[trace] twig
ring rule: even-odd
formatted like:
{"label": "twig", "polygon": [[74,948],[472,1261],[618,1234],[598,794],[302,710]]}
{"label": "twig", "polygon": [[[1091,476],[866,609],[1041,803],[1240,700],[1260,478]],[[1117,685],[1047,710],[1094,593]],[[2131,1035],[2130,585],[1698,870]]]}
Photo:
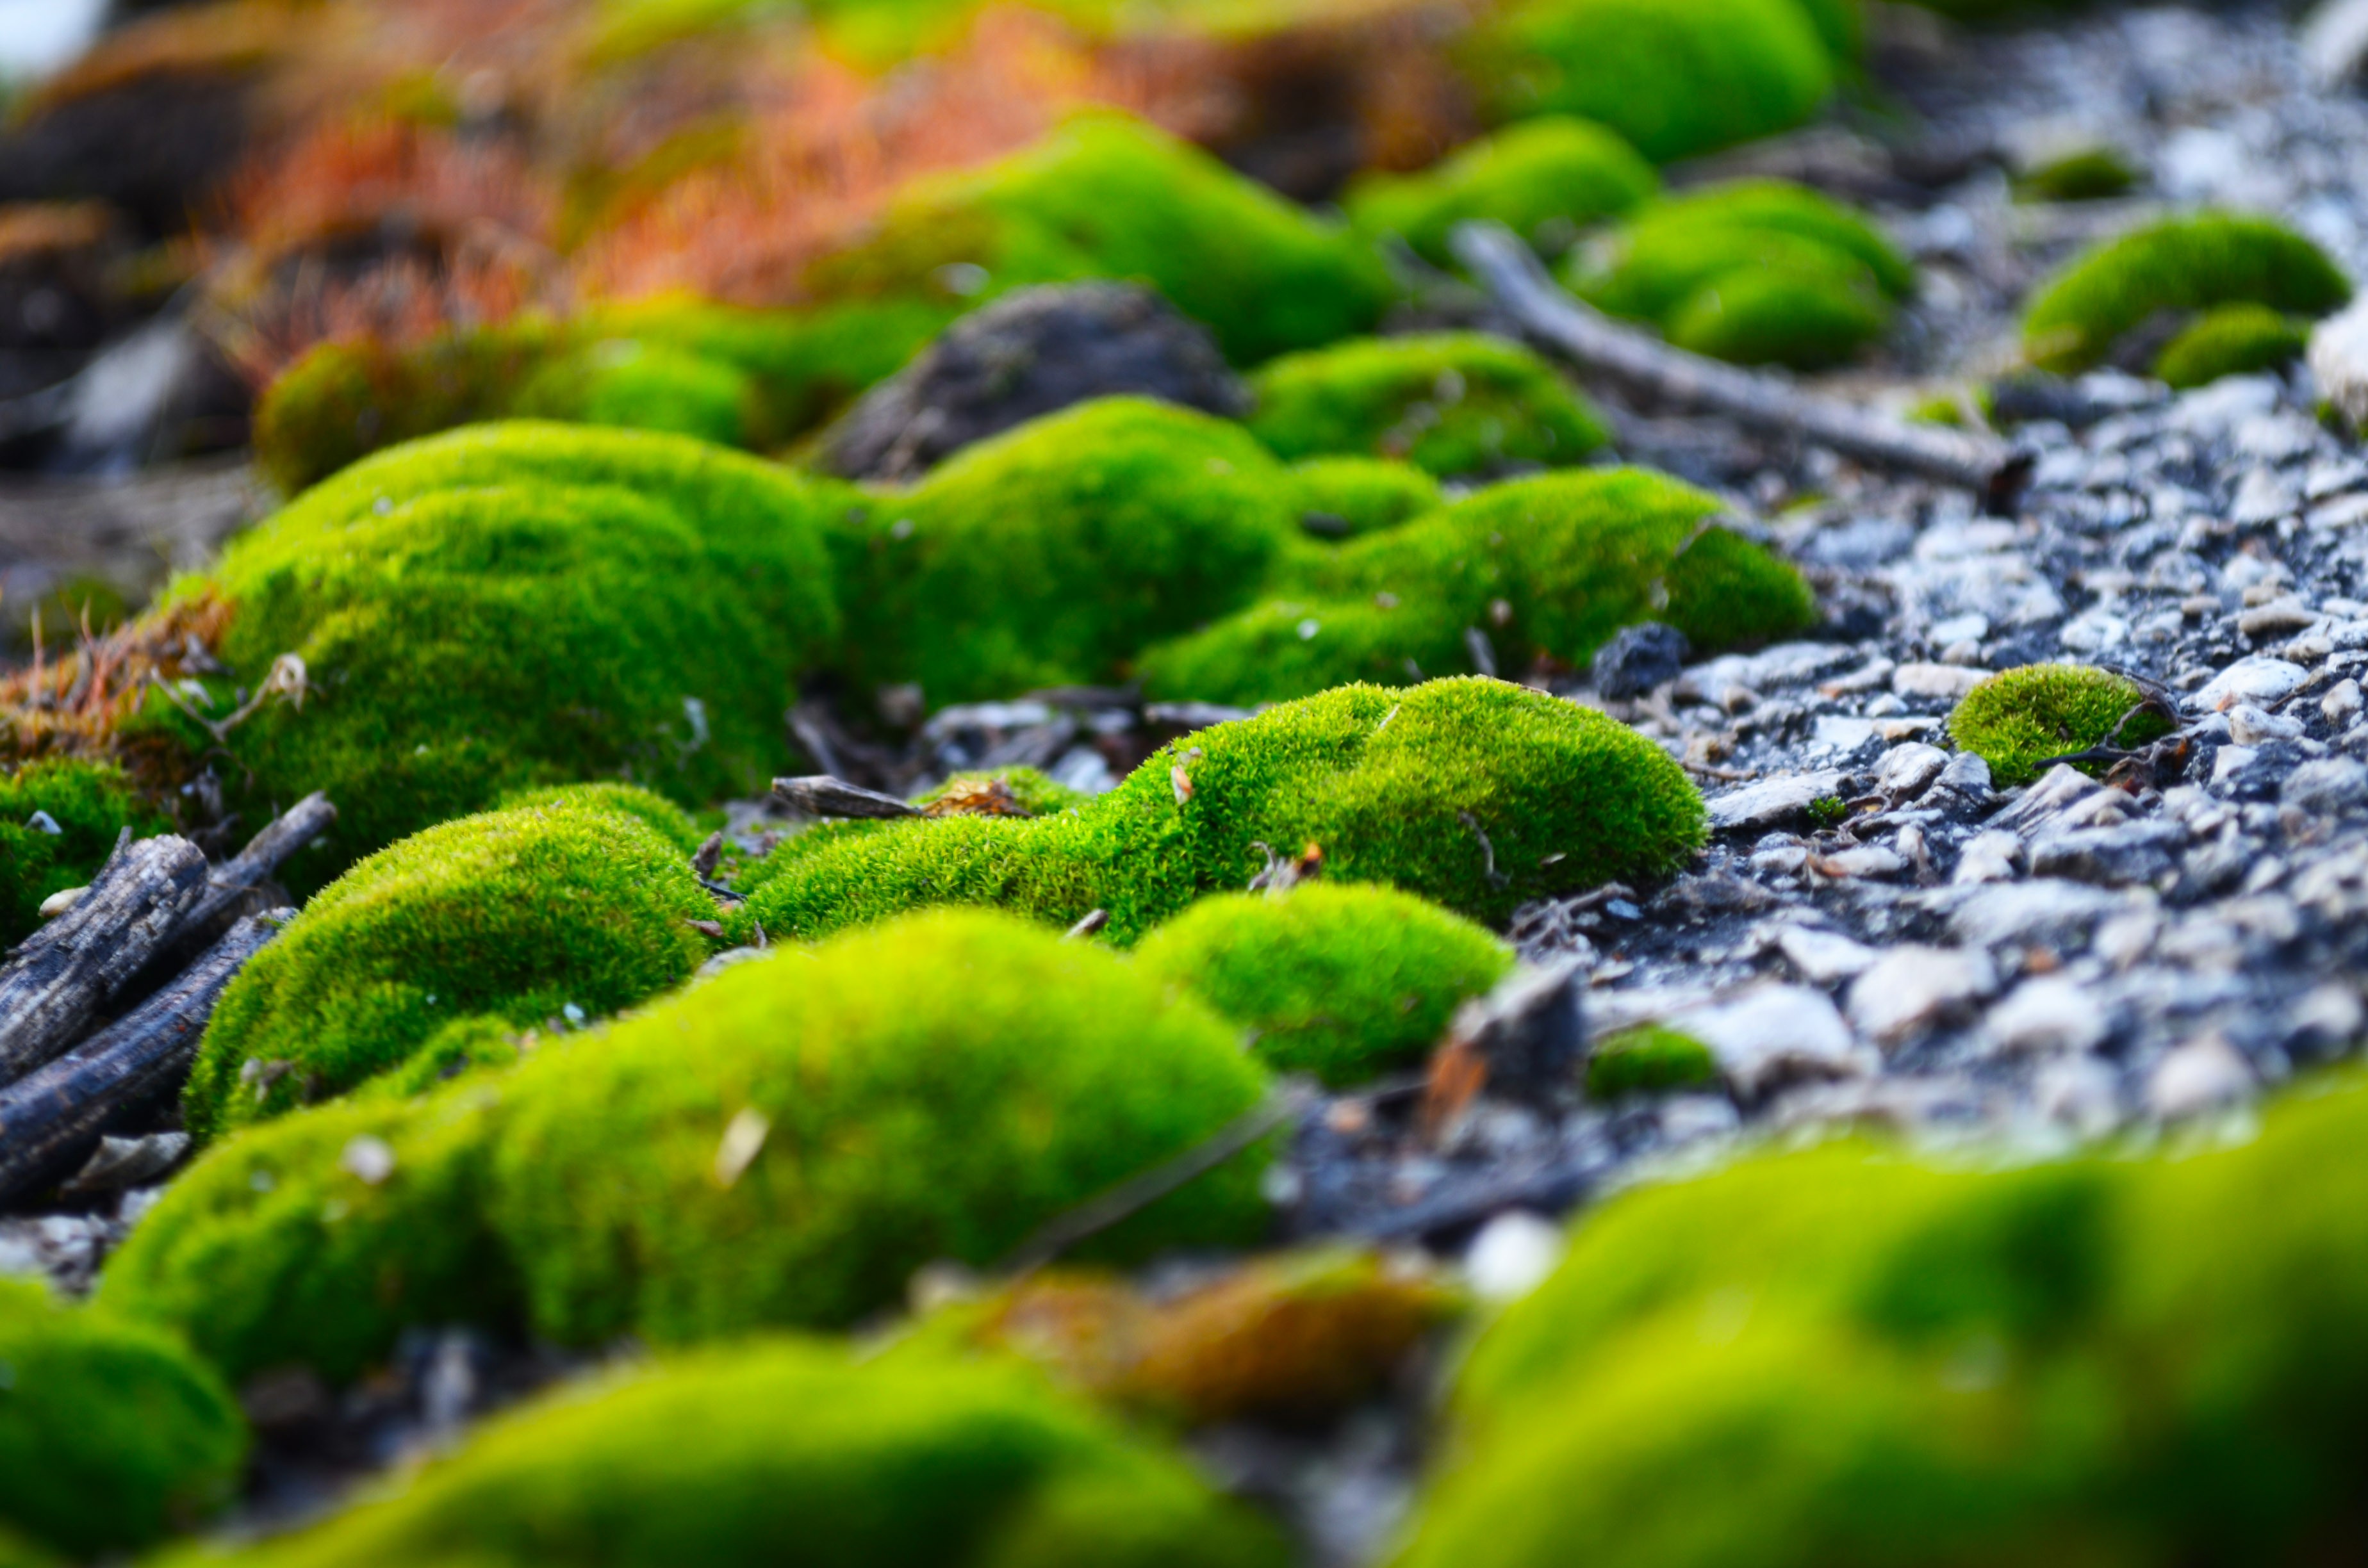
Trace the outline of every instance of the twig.
{"label": "twig", "polygon": [[1556,286],[1529,247],[1499,224],[1469,222],[1457,226],[1450,241],[1457,256],[1528,335],[1581,367],[1620,380],[1668,402],[1723,414],[1749,427],[1804,438],[1861,461],[1973,489],[1995,508],[2009,501],[2029,473],[2032,457],[1992,437],[1912,424],[1799,390],[1778,377],[1737,368],[1669,346],[1641,331],[1616,323]]}
{"label": "twig", "polygon": [[0,975],[0,1082],[11,1081],[56,1056],[73,1042],[84,1026],[184,929],[184,917],[205,896],[207,863],[202,853],[186,839],[165,835],[122,847],[74,906],[29,937]]}
{"label": "twig", "polygon": [[827,774],[774,779],[771,792],[785,804],[814,816],[875,820],[923,815],[919,809],[894,796],[866,789]]}
{"label": "twig", "polygon": [[1064,941],[1083,940],[1099,933],[1109,924],[1110,915],[1106,909],[1097,908],[1087,912],[1069,927],[1063,937]]}

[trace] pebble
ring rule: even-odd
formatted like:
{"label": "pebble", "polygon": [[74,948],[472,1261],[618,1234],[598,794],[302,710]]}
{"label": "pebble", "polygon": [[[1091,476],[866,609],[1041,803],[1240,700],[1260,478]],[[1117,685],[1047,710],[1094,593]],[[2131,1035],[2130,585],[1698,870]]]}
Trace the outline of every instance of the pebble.
{"label": "pebble", "polygon": [[2256,1079],[2247,1062],[2218,1034],[2208,1034],[2171,1050],[2157,1064],[2146,1084],[2146,1107],[2152,1115],[2165,1121],[2178,1120],[2244,1103],[2256,1089]]}
{"label": "pebble", "polygon": [[1920,743],[1908,743],[1894,746],[1875,767],[1874,789],[1900,804],[1914,800],[1941,777],[1950,761],[1949,755],[1939,747]]}
{"label": "pebble", "polygon": [[1879,956],[1876,949],[1839,933],[1797,925],[1788,925],[1782,929],[1776,939],[1777,948],[1806,982],[1827,987],[1855,976],[1871,967]]}
{"label": "pebble", "polygon": [[2255,747],[2267,741],[2299,738],[2305,733],[2305,727],[2300,720],[2281,715],[2273,715],[2249,703],[2240,703],[2227,710],[2231,739],[2239,746]]}
{"label": "pebble", "polygon": [[1526,1210],[1513,1210],[1492,1218],[1474,1237],[1463,1258],[1464,1279],[1474,1296],[1484,1302],[1502,1305],[1527,1295],[1551,1275],[1566,1248],[1563,1228]]}
{"label": "pebble", "polygon": [[1848,1077],[1879,1070],[1880,1057],[1861,1044],[1824,991],[1803,985],[1770,984],[1726,1002],[1671,1018],[1669,1026],[1702,1042],[1713,1051],[1725,1075],[1739,1095],[1753,1099],[1778,1085],[1804,1078]]}
{"label": "pebble", "polygon": [[1592,683],[1600,697],[1615,699],[1637,698],[1679,678],[1691,647],[1682,631],[1656,621],[1622,628],[1595,653],[1590,669]]}
{"label": "pebble", "polygon": [[2241,702],[2258,706],[2273,705],[2290,695],[2308,679],[2308,672],[2297,665],[2273,657],[2253,656],[2237,662],[2209,679],[2192,698],[2189,705],[2201,711],[2226,710]]}
{"label": "pebble", "polygon": [[2105,1009],[2082,983],[2066,976],[2053,973],[2026,980],[1989,1010],[1983,1021],[1983,1034],[1993,1049],[2011,1052],[2086,1051],[2102,1043],[2109,1032]]}
{"label": "pebble", "polygon": [[2346,677],[2328,690],[2320,699],[2321,711],[2328,722],[2339,729],[2346,727],[2362,713],[2363,702],[2361,686],[2357,680]]}
{"label": "pebble", "polygon": [[1706,803],[1709,824],[1715,832],[1774,828],[1801,818],[1815,801],[1834,797],[1847,777],[1837,770],[1780,776],[1742,787],[1711,800]]}
{"label": "pebble", "polygon": [[1894,1046],[1928,1028],[1960,1019],[1998,987],[1998,971],[1986,951],[1912,945],[1892,949],[1856,979],[1850,988],[1847,1012],[1851,1025],[1882,1043]]}
{"label": "pebble", "polygon": [[1988,676],[1988,671],[1935,663],[1911,663],[1898,665],[1892,674],[1892,689],[1900,696],[1954,700],[1962,698]]}
{"label": "pebble", "polygon": [[2368,768],[2350,757],[2334,756],[2305,762],[2286,777],[2279,790],[2282,801],[2303,811],[2330,815],[2368,801]]}

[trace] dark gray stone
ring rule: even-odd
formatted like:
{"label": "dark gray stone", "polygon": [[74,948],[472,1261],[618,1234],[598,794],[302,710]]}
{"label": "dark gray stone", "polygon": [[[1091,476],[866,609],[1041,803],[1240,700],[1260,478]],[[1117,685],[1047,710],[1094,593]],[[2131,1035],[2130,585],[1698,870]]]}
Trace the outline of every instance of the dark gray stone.
{"label": "dark gray stone", "polygon": [[1622,628],[1594,654],[1591,677],[1598,694],[1610,699],[1638,697],[1679,676],[1691,652],[1690,642],[1679,629],[1656,621]]}

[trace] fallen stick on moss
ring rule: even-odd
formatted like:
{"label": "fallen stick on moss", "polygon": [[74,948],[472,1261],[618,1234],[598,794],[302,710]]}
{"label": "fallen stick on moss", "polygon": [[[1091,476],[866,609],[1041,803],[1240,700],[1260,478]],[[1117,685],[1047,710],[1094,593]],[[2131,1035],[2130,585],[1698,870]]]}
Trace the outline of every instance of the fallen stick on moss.
{"label": "fallen stick on moss", "polygon": [[1556,287],[1528,246],[1499,225],[1473,222],[1457,226],[1451,242],[1456,254],[1527,335],[1586,369],[1600,372],[1668,402],[1725,415],[1746,426],[1804,438],[1876,467],[1907,472],[1973,489],[1995,508],[2009,499],[2029,473],[2030,456],[1994,437],[1935,426],[1921,426],[1801,391],[1780,378],[1740,369],[1671,347],[1639,330],[1617,323]]}
{"label": "fallen stick on moss", "polygon": [[11,1199],[65,1177],[97,1142],[102,1127],[117,1113],[169,1091],[185,1074],[221,994],[247,960],[266,945],[296,911],[285,908],[242,918],[188,969],[123,1017],[0,1093],[0,1200]]}
{"label": "fallen stick on moss", "polygon": [[204,895],[209,863],[196,846],[178,836],[164,835],[131,844],[111,858],[79,902],[24,942],[0,976],[0,1082],[10,1082],[62,1053],[97,1012],[177,937],[185,915]]}
{"label": "fallen stick on moss", "polygon": [[775,778],[772,785],[773,795],[789,806],[816,817],[872,820],[921,815],[919,809],[894,796],[866,789],[828,775]]}

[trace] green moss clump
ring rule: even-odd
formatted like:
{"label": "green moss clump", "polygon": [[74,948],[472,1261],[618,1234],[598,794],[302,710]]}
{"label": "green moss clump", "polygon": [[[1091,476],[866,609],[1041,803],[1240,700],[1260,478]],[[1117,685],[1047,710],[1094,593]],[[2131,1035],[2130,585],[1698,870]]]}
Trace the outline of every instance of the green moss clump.
{"label": "green moss clump", "polygon": [[452,1019],[485,1014],[525,1028],[559,1017],[604,1017],[685,982],[710,950],[691,922],[712,919],[717,908],[689,868],[681,844],[656,832],[602,791],[562,791],[543,803],[460,819],[427,830],[364,860],[313,898],[280,937],[247,964],[222,995],[200,1044],[182,1102],[186,1122],[196,1137],[211,1137],[346,1090],[402,1064]]}
{"label": "green moss clump", "polygon": [[2109,199],[2125,195],[2139,183],[2141,176],[2121,153],[2110,148],[2091,148],[2052,159],[2027,171],[2015,180],[2015,195],[2027,201],[2071,202]]}
{"label": "green moss clump", "polygon": [[[306,692],[268,699],[228,735],[236,798],[260,816],[313,789],[325,790],[341,812],[332,835],[290,863],[291,885],[314,886],[358,856],[528,786],[620,775],[691,803],[761,789],[780,757],[780,717],[796,674],[835,652],[841,625],[824,531],[862,503],[855,491],[680,437],[525,423],[475,427],[386,452],[347,470],[232,544],[216,571],[174,588],[172,604],[226,603],[233,612],[215,653],[233,676],[214,682],[213,718],[229,716],[234,682],[255,690],[284,653],[302,657]],[[142,719],[172,731],[197,755],[215,743],[187,716],[152,692]]]}
{"label": "green moss clump", "polygon": [[1280,899],[1245,892],[1207,896],[1151,933],[1137,949],[1137,962],[1250,1029],[1252,1052],[1278,1072],[1308,1072],[1334,1086],[1352,1085],[1417,1061],[1440,1040],[1457,1005],[1489,989],[1513,967],[1511,951],[1481,927],[1409,895],[1386,887],[1316,882]]}
{"label": "green moss clump", "polygon": [[1399,692],[1365,686],[1337,688],[1183,738],[1156,754],[1111,792],[1064,815],[1031,822],[973,818],[894,823],[837,838],[799,858],[727,921],[728,928],[811,937],[934,903],[992,903],[1064,926],[1098,907],[1110,913],[1109,939],[1127,946],[1206,893],[1241,889],[1264,863],[1259,843],[1291,854],[1312,841],[1324,850],[1326,879],[1389,883],[1484,924],[1500,923],[1522,902],[1673,867],[1703,840],[1702,805],[1684,773],[1654,744],[1599,713],[1502,681],[1443,679]]}
{"label": "green moss clump", "polygon": [[1571,464],[1602,445],[1606,433],[1581,400],[1541,358],[1518,344],[1478,333],[1451,333],[1355,341],[1274,360],[1252,380],[1258,407],[1247,422],[1253,434],[1286,459],[1345,453],[1401,459],[1441,478],[1500,472],[1511,466]]}
{"label": "green moss clump", "polygon": [[1495,115],[1509,119],[1553,112],[1578,116],[1608,125],[1654,161],[1665,163],[1785,130],[1806,119],[1829,96],[1834,83],[1833,62],[1811,16],[1793,0],[1520,0],[1479,26],[1467,46],[1467,69]]}
{"label": "green moss clump", "polygon": [[495,806],[504,812],[540,808],[604,811],[630,817],[683,851],[686,856],[695,851],[706,836],[681,806],[648,790],[613,779],[590,783],[547,786],[510,791],[500,798]]}
{"label": "green moss clump", "polygon": [[1705,356],[1744,365],[1779,364],[1801,369],[1821,369],[1847,361],[1861,346],[1880,337],[1892,317],[1889,306],[1876,296],[1824,275],[1748,270],[1728,274],[1696,292],[1668,324],[1667,335],[1671,344]]}
{"label": "green moss clump", "polygon": [[926,810],[974,792],[977,786],[1000,786],[1019,811],[1031,816],[1053,815],[1087,803],[1092,796],[1062,784],[1035,767],[1015,767],[957,772],[939,784],[912,798],[914,803]]}
{"label": "green moss clump", "polygon": [[2217,307],[2201,314],[2163,349],[2153,367],[2156,377],[2177,390],[2203,386],[2223,377],[2280,369],[2301,358],[2308,344],[2308,324],[2264,305],[2242,303]]}
{"label": "green moss clump", "polygon": [[1659,192],[1658,174],[1622,136],[1603,126],[1557,114],[1519,123],[1461,149],[1432,167],[1412,176],[1368,175],[1350,188],[1347,206],[1352,221],[1366,233],[1396,234],[1419,255],[1441,267],[1452,264],[1448,237],[1457,223],[1488,220],[1509,227],[1546,256],[1559,255],[1587,227],[1604,219],[1623,216]]}
{"label": "green moss clump", "polygon": [[1436,480],[1422,470],[1404,462],[1360,457],[1319,457],[1292,464],[1292,480],[1296,490],[1303,528],[1321,538],[1349,538],[1387,529],[1439,508],[1446,500]]}
{"label": "green moss clump", "polygon": [[0,1290],[0,1525],[77,1559],[143,1547],[171,1530],[190,1528],[231,1498],[241,1473],[247,1440],[245,1424],[226,1390],[176,1342],[149,1327],[53,1301],[41,1285],[7,1279]]}
{"label": "green moss clump", "polygon": [[[2101,745],[2123,719],[2145,699],[2145,692],[2126,677],[2091,666],[2036,664],[2001,672],[1984,680],[1962,699],[1949,720],[1951,739],[1960,748],[1982,756],[2000,789],[2030,782],[2043,760]],[[2169,733],[2169,723],[2150,711],[2138,714],[2122,732],[2119,744],[2128,748],[2145,744]]]}
{"label": "green moss clump", "polygon": [[830,1564],[931,1563],[962,1568],[1281,1568],[1290,1556],[1274,1528],[1213,1493],[1181,1460],[1054,1393],[1020,1369],[926,1356],[859,1365],[842,1349],[819,1344],[766,1341],[667,1361],[509,1413],[383,1499],[361,1505],[304,1532],[210,1559],[238,1568],[317,1568],[360,1562],[463,1562],[473,1568],[751,1568],[785,1560]]}
{"label": "green moss clump", "polygon": [[[163,830],[165,824],[150,811],[121,770],[108,764],[63,758],[37,760],[0,775],[0,947],[12,947],[40,926],[40,906],[51,894],[88,884],[127,826],[142,835]],[[58,831],[35,824],[35,813],[42,813]]]}
{"label": "green moss clump", "polygon": [[1679,1093],[1713,1088],[1720,1082],[1721,1073],[1714,1055],[1702,1042],[1680,1032],[1654,1025],[1625,1029],[1594,1044],[1587,1071],[1587,1092],[1591,1100],[1609,1101],[1636,1095]]}
{"label": "green moss clump", "polygon": [[2249,302],[2304,316],[2321,316],[2346,302],[2351,287],[2333,262],[2316,244],[2272,221],[2214,213],[2175,218],[2095,245],[2070,263],[2043,288],[2024,316],[2024,351],[2034,366],[2066,373],[2089,368],[2108,357],[2120,338],[2161,312],[2179,316],[2226,304]]}

